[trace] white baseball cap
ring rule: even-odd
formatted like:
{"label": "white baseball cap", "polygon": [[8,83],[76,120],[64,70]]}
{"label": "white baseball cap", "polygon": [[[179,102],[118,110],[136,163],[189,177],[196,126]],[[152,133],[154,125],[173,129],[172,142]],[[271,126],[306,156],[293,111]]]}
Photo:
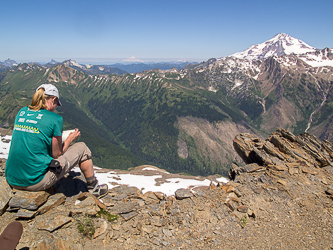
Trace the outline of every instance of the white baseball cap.
{"label": "white baseball cap", "polygon": [[59,98],[59,94],[58,90],[54,85],[50,84],[43,84],[39,86],[36,90],[37,91],[41,88],[45,89],[44,90],[44,92],[47,96],[48,95],[57,97],[59,107],[60,106],[62,106]]}

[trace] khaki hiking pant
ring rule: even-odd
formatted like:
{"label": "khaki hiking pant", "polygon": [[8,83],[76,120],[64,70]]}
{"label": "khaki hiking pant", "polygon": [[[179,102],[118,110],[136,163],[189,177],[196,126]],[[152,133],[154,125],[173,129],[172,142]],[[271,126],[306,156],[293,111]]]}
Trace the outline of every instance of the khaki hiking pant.
{"label": "khaki hiking pant", "polygon": [[91,152],[84,142],[78,142],[68,148],[66,152],[55,160],[59,161],[61,167],[61,171],[58,175],[48,169],[43,179],[38,183],[34,185],[26,187],[16,186],[12,185],[12,187],[20,190],[33,191],[42,191],[47,189],[52,186],[73,168],[80,163],[86,160],[91,159]]}

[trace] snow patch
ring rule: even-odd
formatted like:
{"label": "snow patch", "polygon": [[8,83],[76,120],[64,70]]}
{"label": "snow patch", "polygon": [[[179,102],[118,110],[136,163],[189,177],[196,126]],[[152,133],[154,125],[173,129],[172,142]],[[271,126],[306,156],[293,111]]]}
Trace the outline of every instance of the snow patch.
{"label": "snow patch", "polygon": [[[302,60],[308,64],[313,67],[320,67],[329,66],[333,67],[333,60],[328,57],[328,49],[326,50],[315,53],[306,53],[298,56],[298,58]],[[332,53],[332,51],[330,48],[330,53]]]}
{"label": "snow patch", "polygon": [[[112,171],[105,173],[95,173],[96,178],[98,179],[99,183],[106,183],[110,189],[120,185],[127,185],[136,187],[144,193],[149,191],[156,192],[161,192],[169,196],[173,195],[177,189],[184,188],[192,188],[203,186],[209,186],[211,182],[209,179],[200,180],[194,179],[172,178],[165,178],[165,183],[158,183],[156,179],[160,179],[163,176],[158,174],[150,176],[129,174],[118,174]],[[228,179],[222,177],[215,179],[219,182],[227,183]],[[142,169],[145,170],[152,170],[156,171],[156,169],[149,167]],[[73,170],[76,172],[80,172],[80,168],[76,167]]]}
{"label": "snow patch", "polygon": [[8,157],[10,147],[12,136],[7,135],[3,137],[2,138],[0,134],[0,158],[7,159]]}
{"label": "snow patch", "polygon": [[207,89],[210,91],[216,93],[218,91],[212,86],[211,86]]}
{"label": "snow patch", "polygon": [[231,90],[236,89],[234,88],[240,87],[243,83],[244,82],[238,79],[236,79],[235,82],[235,84]]}

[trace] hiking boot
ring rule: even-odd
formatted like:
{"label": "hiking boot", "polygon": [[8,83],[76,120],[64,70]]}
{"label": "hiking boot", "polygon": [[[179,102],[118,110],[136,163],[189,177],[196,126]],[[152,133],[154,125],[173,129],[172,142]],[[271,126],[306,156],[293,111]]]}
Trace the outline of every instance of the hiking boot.
{"label": "hiking boot", "polygon": [[99,198],[104,197],[108,192],[108,185],[106,184],[100,184],[102,185],[97,185],[93,188],[92,189],[88,189],[88,191],[96,197]]}

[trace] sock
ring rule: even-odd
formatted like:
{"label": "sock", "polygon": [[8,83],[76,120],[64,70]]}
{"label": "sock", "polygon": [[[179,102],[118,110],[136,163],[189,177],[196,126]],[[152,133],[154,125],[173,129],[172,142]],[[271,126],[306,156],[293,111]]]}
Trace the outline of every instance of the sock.
{"label": "sock", "polygon": [[95,176],[91,176],[93,177],[86,178],[87,184],[87,188],[89,189],[93,189],[96,185],[98,182],[98,181]]}

